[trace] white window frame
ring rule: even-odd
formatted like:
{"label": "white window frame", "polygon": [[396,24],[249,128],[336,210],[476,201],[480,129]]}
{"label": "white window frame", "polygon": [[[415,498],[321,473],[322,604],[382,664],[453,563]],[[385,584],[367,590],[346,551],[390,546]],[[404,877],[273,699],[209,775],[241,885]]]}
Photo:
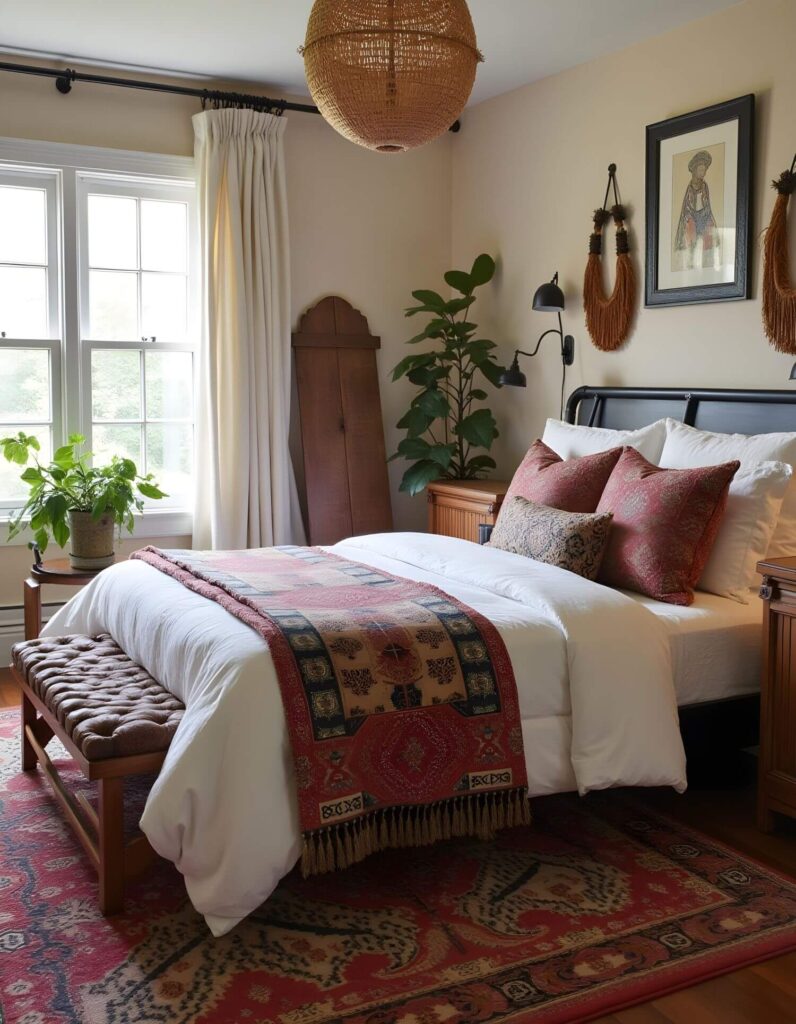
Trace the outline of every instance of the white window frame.
{"label": "white window frame", "polygon": [[[17,170],[27,178],[33,172],[56,180],[55,221],[51,218],[48,192],[48,258],[52,256],[49,237],[50,226],[57,226],[58,279],[55,300],[62,313],[58,335],[47,339],[0,339],[0,348],[47,348],[51,352],[53,444],[56,448],[70,433],[82,433],[90,440],[91,417],[90,364],[92,341],[81,339],[81,253],[85,246],[85,225],[79,225],[79,189],[91,180],[116,178],[157,190],[181,189],[189,205],[189,313],[194,316],[199,307],[197,291],[199,284],[194,162],[192,158],[0,137],[0,167],[12,173]],[[134,538],[183,535],[192,533],[192,511],[152,507],[135,516]],[[0,544],[6,541],[8,514],[12,506],[0,504]],[[197,345],[156,343],[159,350],[175,349],[194,351],[196,365]],[[143,347],[141,342],[106,342],[101,347]],[[198,340],[198,324],[189,322],[189,335]],[[28,538],[23,534],[10,543],[26,544]],[[77,239],[77,245],[64,245],[64,238]]]}
{"label": "white window frame", "polygon": [[[195,382],[197,346],[187,339],[198,337],[199,324],[197,314],[199,309],[195,193],[192,183],[175,183],[169,180],[132,178],[79,171],[76,176],[78,227],[78,273],[80,336],[81,380],[89,383],[83,394],[84,398],[80,433],[85,436],[88,447],[92,446],[93,418],[91,403],[92,355],[94,351],[137,351],[145,356],[141,361],[141,398],[143,418],[140,422],[141,436],[142,469],[147,470],[145,436],[146,424],[160,421],[146,416],[146,364],[145,353],[149,351],[190,353],[193,358],[193,378]],[[89,322],[88,197],[92,194],[111,195],[159,200],[185,202],[187,207],[188,246],[186,261],[187,290],[186,294],[186,340],[179,342],[150,341],[146,339],[117,341],[91,337],[83,329]],[[169,506],[167,500],[151,510],[160,509],[162,515]]]}
{"label": "white window frame", "polygon": [[[46,251],[47,329],[45,338],[21,338],[13,336],[2,336],[3,326],[0,314],[0,356],[4,350],[46,350],[49,354],[50,394],[49,398],[51,439],[53,450],[62,442],[64,413],[61,385],[63,334],[63,323],[61,315],[63,233],[60,212],[62,208],[62,176],[60,170],[6,164],[0,159],[0,185],[23,188],[42,188],[46,193]],[[4,499],[0,494],[0,522],[21,503]],[[24,429],[45,425],[35,420],[28,424],[19,424]],[[41,264],[7,264],[2,265],[37,266]],[[5,431],[0,425],[0,433]]]}

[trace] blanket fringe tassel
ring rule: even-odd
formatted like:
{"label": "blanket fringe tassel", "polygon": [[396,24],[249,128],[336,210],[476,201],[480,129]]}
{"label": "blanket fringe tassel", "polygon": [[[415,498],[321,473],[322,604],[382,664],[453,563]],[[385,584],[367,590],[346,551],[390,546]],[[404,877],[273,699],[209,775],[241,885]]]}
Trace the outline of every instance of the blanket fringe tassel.
{"label": "blanket fringe tassel", "polygon": [[390,807],[379,809],[369,814],[322,829],[304,833],[301,866],[304,877],[345,868],[364,859],[371,854],[386,849],[424,846],[455,837],[473,836],[485,840],[493,839],[497,830],[531,823],[531,815],[525,787],[457,797],[427,805]]}

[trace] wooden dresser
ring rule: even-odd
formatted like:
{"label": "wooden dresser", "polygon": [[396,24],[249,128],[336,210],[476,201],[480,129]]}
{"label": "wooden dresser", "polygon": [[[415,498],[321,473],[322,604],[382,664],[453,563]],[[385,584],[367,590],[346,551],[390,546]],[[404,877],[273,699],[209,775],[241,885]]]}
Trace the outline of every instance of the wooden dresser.
{"label": "wooden dresser", "polygon": [[441,480],[428,484],[429,519],[428,524],[429,532],[479,542],[479,523],[494,525],[498,513],[509,486],[509,482],[489,480]]}
{"label": "wooden dresser", "polygon": [[764,601],[763,628],[763,664],[761,690],[760,750],[758,801],[758,826],[765,831],[771,831],[775,823],[775,813],[796,817],[796,557],[784,557],[758,563],[758,571],[764,576],[760,594]]}

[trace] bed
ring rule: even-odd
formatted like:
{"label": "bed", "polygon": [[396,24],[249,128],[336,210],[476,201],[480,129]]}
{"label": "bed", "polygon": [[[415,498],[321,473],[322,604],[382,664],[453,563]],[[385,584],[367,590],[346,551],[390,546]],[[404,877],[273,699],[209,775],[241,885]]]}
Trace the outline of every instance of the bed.
{"label": "bed", "polygon": [[[759,693],[762,609],[758,600],[745,606],[699,593],[695,605],[681,616],[670,607],[658,609],[665,622],[680,618],[684,627],[679,638],[673,641],[673,656],[684,666],[676,676],[683,680],[686,671],[690,678],[686,686],[678,685],[679,719],[689,763],[689,780],[725,781],[744,772],[737,753],[759,742]],[[605,387],[583,386],[573,391],[567,400],[564,417],[569,423],[617,429],[637,429],[667,416],[699,429],[724,433],[752,434],[796,431],[796,392],[780,390]],[[714,627],[698,608],[715,610]]]}
{"label": "bed", "polygon": [[[749,720],[736,710],[754,705],[758,671],[759,608],[701,594],[691,608],[675,608],[611,589],[520,556],[450,538],[416,534],[385,534],[343,541],[330,550],[353,561],[437,586],[492,621],[506,644],[517,683],[530,796],[577,790],[582,793],[617,785],[686,787],[685,754],[678,721],[678,702],[686,747],[694,732],[698,754],[710,748],[704,737],[720,735],[722,744],[736,745],[740,722],[748,732]],[[215,935],[222,935],[265,900],[299,857],[300,844],[295,777],[284,714],[269,649],[262,638],[223,609],[138,560],[107,569],[50,620],[45,633],[110,633],[122,648],[186,704],[186,712],[140,822],[154,848],[182,871],[191,900]],[[734,403],[756,404],[750,393],[580,389],[569,399],[568,418],[605,426],[639,426],[669,414],[698,415],[703,402],[734,410],[723,421],[738,429]],[[795,416],[791,393],[767,393],[756,405]],[[711,728],[703,728],[706,707]]]}

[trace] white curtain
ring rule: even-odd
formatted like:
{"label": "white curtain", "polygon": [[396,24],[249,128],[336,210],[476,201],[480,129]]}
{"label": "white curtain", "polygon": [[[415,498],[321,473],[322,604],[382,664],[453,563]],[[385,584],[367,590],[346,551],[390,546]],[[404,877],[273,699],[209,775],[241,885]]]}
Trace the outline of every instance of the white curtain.
{"label": "white curtain", "polygon": [[193,117],[198,185],[203,288],[202,348],[199,361],[196,448],[197,490],[193,541],[196,548],[237,549],[305,541],[288,444],[290,400],[291,354],[289,245],[283,139],[287,121],[274,115],[242,109],[222,109],[202,112]]}

